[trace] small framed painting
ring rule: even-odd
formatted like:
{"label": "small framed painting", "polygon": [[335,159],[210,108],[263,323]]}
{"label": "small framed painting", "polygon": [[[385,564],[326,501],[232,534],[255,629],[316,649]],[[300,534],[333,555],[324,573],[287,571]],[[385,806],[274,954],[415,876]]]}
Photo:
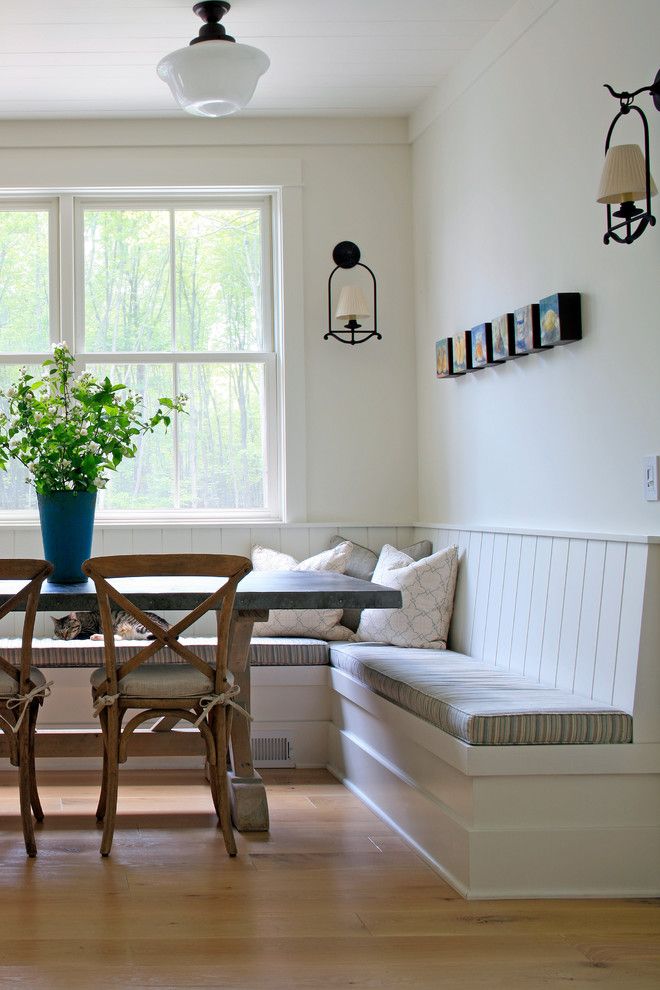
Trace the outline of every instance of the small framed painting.
{"label": "small framed painting", "polygon": [[507,313],[493,319],[491,326],[491,355],[489,355],[489,363],[500,363],[518,356],[515,352],[515,340],[514,317],[512,313]]}
{"label": "small framed painting", "polygon": [[466,333],[462,332],[452,337],[452,374],[454,375],[466,373],[468,369],[467,361],[466,340]]}
{"label": "small framed painting", "polygon": [[582,338],[580,293],[556,293],[541,300],[539,304],[540,338],[541,347],[546,348],[575,341]]}
{"label": "small framed painting", "polygon": [[485,323],[472,328],[468,333],[469,344],[468,361],[468,366],[470,370],[478,370],[486,367],[488,362],[488,350],[487,341],[490,325]]}
{"label": "small framed painting", "polygon": [[514,313],[514,346],[516,355],[528,354],[541,349],[540,338],[539,305],[534,303],[516,309]]}
{"label": "small framed painting", "polygon": [[445,338],[436,342],[436,376],[439,378],[446,378],[451,376],[452,372],[452,338]]}

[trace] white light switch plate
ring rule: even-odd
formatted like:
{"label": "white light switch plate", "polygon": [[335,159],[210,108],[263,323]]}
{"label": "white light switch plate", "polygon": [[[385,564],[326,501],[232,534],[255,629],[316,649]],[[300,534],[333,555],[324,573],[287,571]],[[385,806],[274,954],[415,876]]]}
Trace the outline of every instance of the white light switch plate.
{"label": "white light switch plate", "polygon": [[658,501],[658,455],[643,457],[644,475],[644,496],[647,501]]}

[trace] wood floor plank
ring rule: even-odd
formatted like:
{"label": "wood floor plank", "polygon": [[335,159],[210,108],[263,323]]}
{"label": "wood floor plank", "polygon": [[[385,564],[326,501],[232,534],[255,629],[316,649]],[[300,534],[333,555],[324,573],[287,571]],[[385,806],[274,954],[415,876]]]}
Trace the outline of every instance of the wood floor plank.
{"label": "wood floor plank", "polygon": [[545,990],[569,986],[574,990],[656,990],[660,982],[660,900],[465,901],[396,835],[325,771],[267,771],[266,778],[273,825],[270,833],[238,835],[239,856],[230,860],[211,810],[210,793],[200,771],[121,772],[118,827],[111,857],[99,857],[100,830],[93,821],[99,784],[95,772],[41,773],[40,790],[48,820],[37,829],[38,859],[25,859],[13,773],[0,773],[0,987],[4,990],[206,990],[211,987],[238,990],[333,990],[340,987],[373,990]]}

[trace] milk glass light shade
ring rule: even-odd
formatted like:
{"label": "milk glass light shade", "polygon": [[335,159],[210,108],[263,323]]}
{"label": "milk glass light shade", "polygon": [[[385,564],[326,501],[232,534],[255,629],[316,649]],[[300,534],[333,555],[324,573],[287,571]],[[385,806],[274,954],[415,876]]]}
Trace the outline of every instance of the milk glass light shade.
{"label": "milk glass light shade", "polygon": [[361,289],[357,286],[344,286],[341,291],[335,315],[336,319],[347,318],[355,318],[359,316],[370,316],[370,311],[369,306]]}
{"label": "milk glass light shade", "polygon": [[[610,145],[606,155],[597,198],[598,203],[608,204],[632,202],[646,198],[646,165],[643,152],[638,144]],[[652,176],[650,176],[650,195],[655,196],[658,191]]]}
{"label": "milk glass light shade", "polygon": [[158,63],[157,72],[160,78],[168,84],[179,106],[188,113],[205,117],[220,117],[234,113],[247,105],[253,96],[259,79],[268,69],[270,61],[265,53],[252,46],[221,40],[210,40],[179,49],[166,56]]}

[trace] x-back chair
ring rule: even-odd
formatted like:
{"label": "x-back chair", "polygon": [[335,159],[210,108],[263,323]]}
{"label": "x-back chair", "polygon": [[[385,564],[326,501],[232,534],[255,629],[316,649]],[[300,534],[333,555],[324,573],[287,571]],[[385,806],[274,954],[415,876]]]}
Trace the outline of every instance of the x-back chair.
{"label": "x-back chair", "polygon": [[[248,713],[234,701],[239,691],[228,668],[231,623],[237,584],[252,568],[250,561],[242,556],[190,554],[115,555],[93,558],[83,563],[83,571],[95,582],[104,638],[105,666],[94,671],[91,676],[94,708],[100,719],[104,745],[102,785],[96,820],[104,823],[101,854],[106,857],[111,850],[116,816],[119,764],[126,762],[128,743],[133,732],[141,723],[158,716],[173,716],[190,722],[198,728],[205,742],[212,798],[229,856],[236,856],[236,846],[231,822],[227,773],[227,760],[233,708],[246,718]],[[122,577],[198,577],[223,579],[204,601],[166,631],[109,582]],[[128,660],[117,661],[112,624],[111,601],[132,615],[151,632],[153,639]],[[215,609],[217,618],[217,643],[215,665],[208,664],[177,639],[182,632],[203,615]],[[146,664],[165,646],[181,657],[185,664]],[[124,725],[125,713],[132,709],[140,710]]]}
{"label": "x-back chair", "polygon": [[50,684],[40,670],[31,666],[33,635],[38,601],[42,583],[54,568],[46,560],[30,559],[0,559],[0,582],[28,582],[0,607],[0,620],[25,603],[25,613],[23,623],[20,667],[16,667],[0,655],[0,729],[7,735],[10,763],[19,768],[19,786],[20,808],[27,856],[34,857],[37,852],[32,815],[41,823],[44,817],[37,790],[34,754],[34,741],[38,711],[44,699],[50,692]]}

